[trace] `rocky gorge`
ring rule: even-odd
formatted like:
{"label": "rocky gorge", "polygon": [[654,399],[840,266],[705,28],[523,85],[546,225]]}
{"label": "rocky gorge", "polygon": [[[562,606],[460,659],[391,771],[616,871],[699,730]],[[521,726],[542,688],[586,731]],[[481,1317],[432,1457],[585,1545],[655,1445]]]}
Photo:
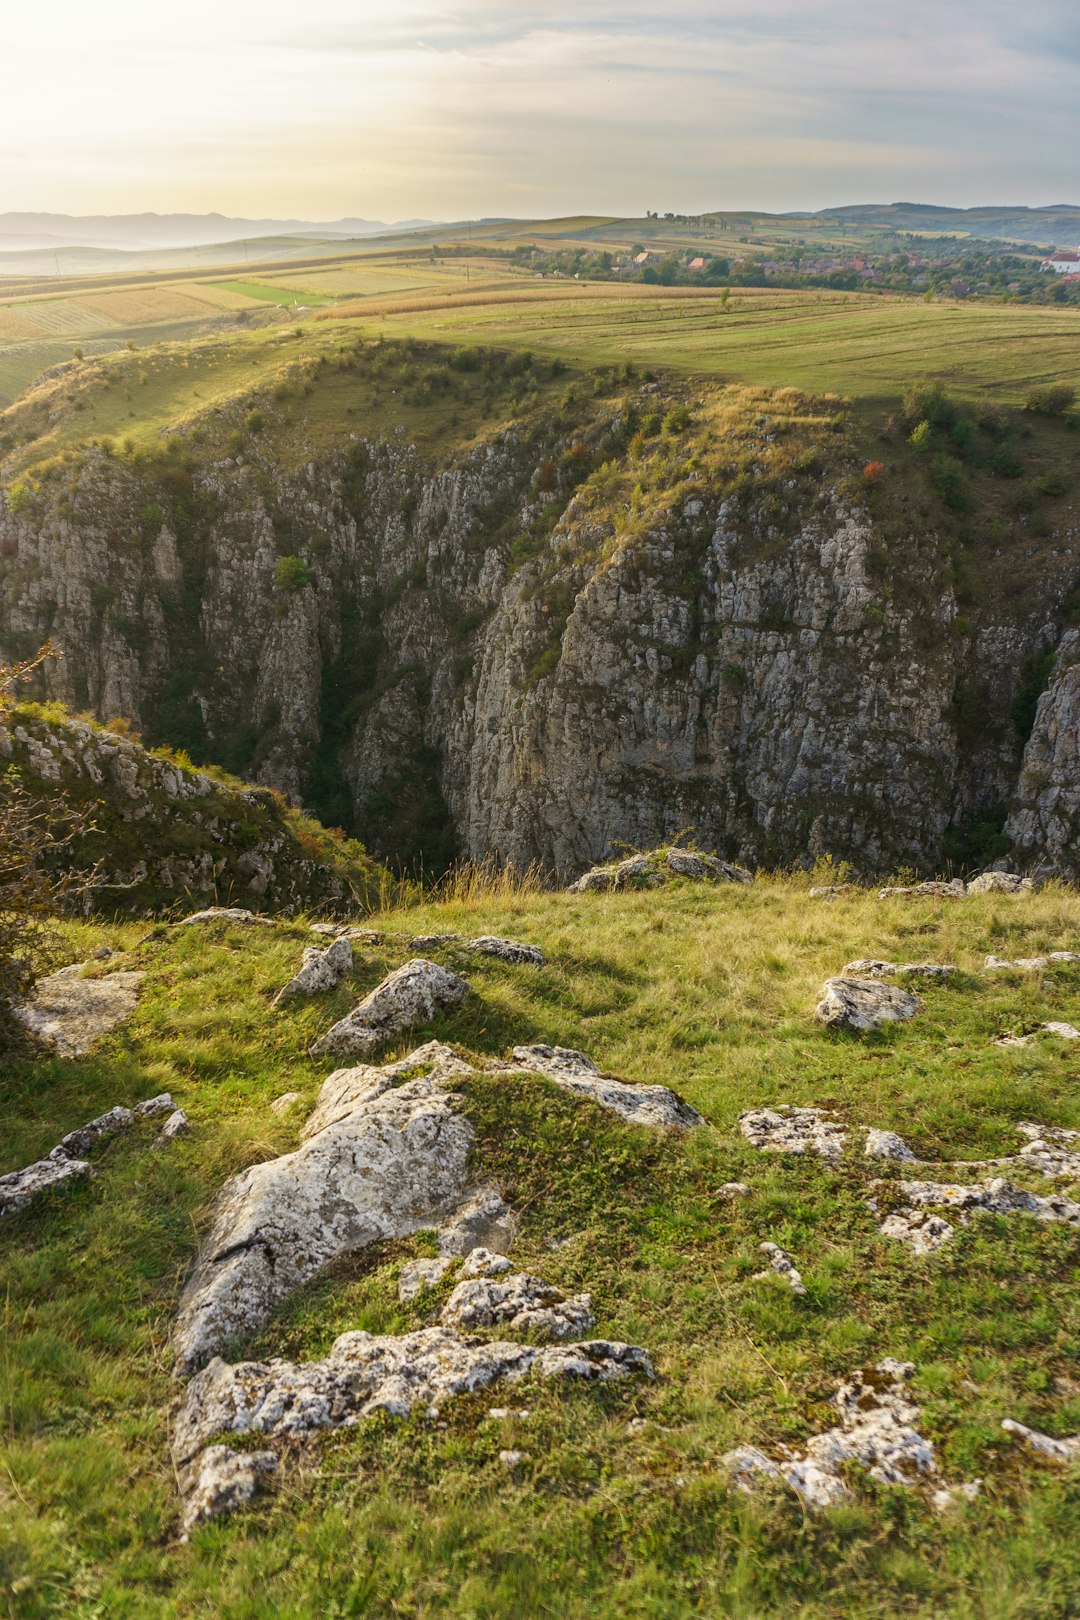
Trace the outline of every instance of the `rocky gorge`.
{"label": "rocky gorge", "polygon": [[157,457],[127,457],[90,445],[0,507],[0,652],[14,657],[50,635],[66,655],[48,674],[49,695],[241,772],[361,836],[376,852],[437,867],[456,855],[495,858],[569,879],[622,847],[652,848],[692,826],[698,845],[750,866],[838,857],[866,876],[906,866],[925,872],[974,853],[1076,877],[1080,864],[1076,763],[1080,689],[1070,600],[1080,569],[1069,507],[1046,534],[979,509],[959,527],[946,508],[905,485],[881,490],[863,477],[860,440],[841,403],[768,390],[671,388],[654,382],[562,409],[541,404],[431,451],[398,432],[340,432],[332,444],[290,428],[290,454],[280,453],[284,419],[227,446],[175,436]]}

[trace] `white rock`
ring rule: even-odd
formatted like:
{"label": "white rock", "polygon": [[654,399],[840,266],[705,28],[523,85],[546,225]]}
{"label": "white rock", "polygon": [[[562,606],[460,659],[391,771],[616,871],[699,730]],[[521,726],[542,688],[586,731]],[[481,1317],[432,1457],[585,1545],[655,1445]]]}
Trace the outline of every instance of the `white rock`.
{"label": "white rock", "polygon": [[285,984],[275,997],[272,1004],[276,1006],[293,997],[308,997],[334,989],[353,969],[352,945],[346,937],[339,937],[323,950],[312,948],[304,949],[303,964],[294,977]]}
{"label": "white rock", "polygon": [[504,1255],[492,1252],[485,1247],[477,1246],[464,1259],[461,1269],[461,1277],[494,1277],[512,1270],[512,1262]]}
{"label": "white rock", "polygon": [[583,1053],[570,1049],[540,1045],[514,1047],[512,1053],[517,1068],[542,1074],[564,1089],[588,1098],[631,1123],[651,1127],[695,1128],[704,1124],[702,1116],[668,1088],[657,1085],[631,1085],[604,1074]]}
{"label": "white rock", "polygon": [[208,1446],[186,1467],[178,1471],[183,1502],[183,1539],[187,1540],[192,1529],[199,1524],[233,1511],[253,1499],[260,1482],[277,1469],[277,1456],[271,1451],[239,1452],[223,1445]]}
{"label": "white rock", "polygon": [[944,1514],[975,1501],[981,1493],[982,1479],[975,1480],[937,1489],[931,1495],[931,1505],[937,1513]]}
{"label": "white rock", "polygon": [[196,912],[178,921],[176,927],[218,922],[225,922],[244,925],[253,925],[272,926],[273,922],[271,918],[254,914],[249,909],[234,907],[210,907]]}
{"label": "white rock", "polygon": [[132,1112],[137,1119],[145,1119],[171,1113],[176,1106],[171,1093],[165,1092],[140,1102],[134,1106]]}
{"label": "white rock", "polygon": [[134,1111],[118,1106],[63,1137],[58,1148],[72,1158],[76,1158],[88,1151],[95,1143],[130,1129],[136,1118]]}
{"label": "white rock", "polygon": [[850,1493],[840,1470],[852,1461],[861,1465],[878,1483],[909,1487],[933,1479],[939,1470],[933,1444],[918,1433],[916,1426],[921,1411],[910,1398],[906,1386],[914,1368],[891,1358],[879,1363],[869,1375],[857,1371],[837,1392],[835,1399],[840,1424],[811,1438],[801,1454],[777,1463],[755,1447],[739,1447],[722,1458],[734,1487],[750,1492],[762,1478],[780,1478],[791,1486],[810,1509],[821,1510],[835,1505]]}
{"label": "white rock", "polygon": [[1015,874],[996,871],[987,871],[977,876],[966,885],[967,894],[991,893],[996,894],[1011,894],[1031,892],[1034,886],[1030,878],[1023,878]]}
{"label": "white rock", "polygon": [[910,886],[889,886],[878,891],[878,898],[911,896],[949,898],[960,898],[966,894],[966,884],[960,879],[947,881],[933,880]]}
{"label": "white rock", "polygon": [[456,1264],[454,1256],[437,1258],[421,1258],[406,1263],[399,1274],[398,1285],[398,1298],[401,1303],[409,1303],[423,1293],[438,1285],[444,1275]]}
{"label": "white rock", "polygon": [[1012,970],[1017,971],[1040,971],[1054,963],[1073,963],[1080,962],[1080,954],[1066,951],[1058,951],[1041,956],[1008,960],[992,955],[988,955],[985,962],[985,970],[990,971]]}
{"label": "white rock", "polygon": [[304,1139],[353,1114],[360,1108],[409,1080],[426,1076],[439,1083],[476,1072],[472,1064],[458,1057],[450,1047],[440,1042],[431,1041],[414,1050],[402,1059],[387,1065],[361,1065],[333,1071],[322,1086],[314,1109],[301,1133]]}
{"label": "white rock", "polygon": [[92,1172],[89,1162],[69,1157],[58,1149],[53,1149],[53,1155],[35,1162],[19,1170],[0,1176],[0,1218],[18,1213],[27,1207],[40,1195],[60,1185],[88,1176]]}
{"label": "white rock", "polygon": [[545,958],[542,951],[536,946],[518,941],[492,936],[481,936],[466,942],[467,948],[478,953],[492,956],[511,964],[528,964],[541,966],[545,965]]}
{"label": "white rock", "polygon": [[156,1137],[153,1146],[165,1146],[180,1136],[190,1132],[191,1128],[188,1117],[183,1109],[177,1109],[169,1117]]}
{"label": "white rock", "polygon": [[282,1094],[269,1104],[270,1111],[278,1116],[282,1116],[289,1112],[296,1103],[302,1100],[302,1094],[294,1091]]}
{"label": "white rock", "polygon": [[888,1159],[901,1162],[916,1162],[916,1156],[898,1134],[889,1130],[870,1128],[867,1132],[864,1153],[866,1157]]}
{"label": "white rock", "polygon": [[920,1010],[921,1004],[918,998],[908,992],[874,979],[836,977],[825,981],[815,1013],[816,1020],[830,1027],[841,1027],[860,1032],[875,1032],[886,1023],[910,1019]]}
{"label": "white rock", "polygon": [[1043,1024],[1040,1028],[1064,1040],[1080,1040],[1080,1030],[1066,1022],[1052,1021]]}
{"label": "white rock", "polygon": [[478,1391],[502,1380],[517,1381],[530,1371],[543,1378],[576,1378],[604,1382],[640,1373],[652,1377],[652,1368],[644,1349],[605,1340],[543,1347],[468,1339],[442,1326],[398,1336],[374,1336],[363,1331],[341,1334],[324,1360],[297,1364],[281,1360],[229,1364],[215,1357],[187,1386],[175,1420],[173,1447],[177,1467],[189,1466],[216,1436],[238,1433],[284,1438],[352,1424],[378,1411],[404,1417],[415,1407],[438,1407],[454,1396]]}
{"label": "white rock", "polygon": [[1029,1449],[1050,1460],[1067,1466],[1080,1459],[1080,1435],[1071,1436],[1058,1439],[1028,1427],[1014,1420],[1006,1419],[1001,1424],[1002,1429],[1014,1437]]}
{"label": "white rock", "polygon": [[438,1245],[441,1254],[467,1258],[480,1249],[498,1252],[512,1245],[517,1229],[517,1217],[495,1187],[484,1187],[474,1191],[459,1204],[451,1218],[439,1228]]}
{"label": "white rock", "polygon": [[523,1451],[512,1449],[504,1449],[499,1452],[499,1460],[501,1465],[508,1470],[512,1471],[521,1465],[526,1459],[526,1455]]}
{"label": "white rock", "polygon": [[140,988],[147,975],[143,972],[126,971],[95,978],[77,977],[85,964],[77,964],[38,981],[28,999],[12,1007],[13,1016],[29,1031],[64,1057],[78,1057],[86,1054],[99,1036],[129,1017],[136,1008]]}
{"label": "white rock", "polygon": [[766,1241],[759,1244],[759,1251],[768,1257],[771,1270],[755,1274],[753,1280],[766,1280],[774,1273],[782,1277],[795,1295],[805,1298],[807,1291],[801,1277],[789,1253],[771,1241]]}
{"label": "white rock", "polygon": [[1027,1140],[1019,1155],[1020,1160],[1036,1168],[1046,1177],[1062,1177],[1072,1180],[1080,1180],[1080,1131],[1025,1122],[1015,1128]]}
{"label": "white rock", "polygon": [[502,1277],[475,1277],[458,1282],[441,1313],[440,1320],[445,1326],[464,1330],[500,1325],[516,1332],[526,1332],[547,1338],[563,1339],[587,1333],[595,1324],[589,1294],[567,1296],[562,1290],[526,1273],[515,1273]]}
{"label": "white rock", "polygon": [[951,1240],[955,1234],[955,1228],[942,1217],[925,1210],[906,1209],[890,1216],[877,1228],[882,1235],[894,1241],[900,1242],[911,1248],[916,1255],[923,1256],[932,1252]]}
{"label": "white rock", "polygon": [[783,1104],[774,1109],[753,1110],[743,1113],[739,1120],[739,1129],[744,1138],[762,1151],[798,1154],[811,1154],[830,1159],[842,1156],[846,1134],[845,1128],[835,1116],[827,1115],[816,1109]]}
{"label": "white rock", "polygon": [[1043,1197],[1029,1192],[1000,1177],[988,1182],[970,1185],[907,1181],[900,1182],[900,1187],[910,1206],[891,1215],[879,1228],[882,1235],[906,1244],[919,1254],[932,1252],[954,1236],[954,1227],[946,1220],[929,1212],[940,1208],[955,1212],[961,1225],[969,1225],[971,1214],[981,1210],[997,1214],[1029,1214],[1041,1221],[1080,1225],[1080,1205],[1058,1194]]}
{"label": "white rock", "polygon": [[432,1020],[438,1010],[459,1006],[469,992],[467,981],[427,959],[417,958],[391,973],[343,1019],[334,1026],[311,1047],[312,1055],[365,1055],[396,1036]]}
{"label": "white rock", "polygon": [[841,978],[880,978],[907,975],[942,981],[954,976],[958,971],[954,964],[913,963],[898,963],[874,959],[858,959],[845,965],[841,973]]}
{"label": "white rock", "polygon": [[730,1182],[721,1185],[717,1190],[717,1197],[730,1201],[751,1196],[753,1191],[750,1186],[741,1182]]}

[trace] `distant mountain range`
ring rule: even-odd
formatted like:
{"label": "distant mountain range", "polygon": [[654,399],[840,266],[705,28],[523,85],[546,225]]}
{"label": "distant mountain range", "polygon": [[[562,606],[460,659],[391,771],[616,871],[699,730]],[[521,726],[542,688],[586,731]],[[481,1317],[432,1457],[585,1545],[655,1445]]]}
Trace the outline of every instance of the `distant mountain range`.
{"label": "distant mountain range", "polygon": [[246,219],[216,214],[141,214],[75,216],[42,212],[9,212],[0,214],[0,251],[56,251],[67,248],[105,248],[122,251],[192,247],[271,236],[309,236],[322,240],[344,239],[419,228],[435,223],[427,220],[398,221],[392,224],[357,218],[345,218],[327,223],[289,219]]}

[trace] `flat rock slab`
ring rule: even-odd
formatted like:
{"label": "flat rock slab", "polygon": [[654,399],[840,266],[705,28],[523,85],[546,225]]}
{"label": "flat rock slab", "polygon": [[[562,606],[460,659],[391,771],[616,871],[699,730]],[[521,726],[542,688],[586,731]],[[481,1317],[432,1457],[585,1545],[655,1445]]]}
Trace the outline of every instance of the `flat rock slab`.
{"label": "flat rock slab", "polygon": [[985,962],[986,971],[1000,971],[1007,970],[1029,972],[1042,970],[1053,964],[1074,964],[1080,962],[1080,953],[1065,951],[1056,951],[1043,956],[1008,960],[994,955],[988,955]]}
{"label": "flat rock slab", "polygon": [[836,977],[825,981],[814,1017],[825,1026],[861,1032],[876,1032],[886,1023],[911,1019],[920,1009],[921,1003],[917,997],[899,988],[874,979]]}
{"label": "flat rock slab", "polygon": [[839,1158],[843,1154],[846,1132],[838,1118],[815,1108],[780,1104],[776,1108],[747,1111],[740,1116],[739,1129],[744,1138],[762,1151],[817,1156],[829,1159]]}
{"label": "flat rock slab", "polygon": [[496,936],[481,936],[465,942],[468,949],[481,954],[492,956],[508,963],[544,966],[546,960],[542,951],[536,946],[519,941],[507,939]]}
{"label": "flat rock slab", "polygon": [[[1016,1186],[1004,1178],[996,1178],[986,1183],[960,1184],[902,1180],[899,1187],[909,1206],[890,1215],[878,1228],[882,1235],[904,1244],[920,1255],[932,1252],[955,1237],[954,1221],[963,1226],[969,1225],[972,1214],[981,1211],[1002,1215],[1025,1214],[1045,1222],[1058,1222],[1080,1228],[1080,1204],[1058,1194],[1043,1197]],[[940,1214],[947,1209],[951,1220]]]}
{"label": "flat rock slab", "polygon": [[179,920],[175,926],[187,926],[221,922],[252,926],[256,925],[273,926],[273,919],[256,914],[245,908],[233,907],[209,907],[201,910]]}
{"label": "flat rock slab", "polygon": [[277,994],[272,1002],[275,1006],[295,997],[309,997],[332,990],[353,970],[353,948],[348,938],[340,936],[324,949],[308,948],[304,950],[302,966]]}
{"label": "flat rock slab", "polygon": [[83,1057],[100,1036],[132,1015],[137,1005],[139,990],[146,977],[144,972],[124,971],[97,978],[82,978],[77,976],[84,963],[39,980],[29,998],[14,1008],[14,1015],[23,1027],[64,1057]]}
{"label": "flat rock slab", "polygon": [[653,1127],[695,1128],[705,1124],[703,1117],[667,1087],[656,1085],[631,1085],[602,1073],[586,1055],[572,1049],[535,1045],[514,1047],[511,1054],[520,1068],[545,1075],[561,1088],[590,1099],[631,1123]]}
{"label": "flat rock slab", "polygon": [[1031,879],[1007,872],[989,871],[978,875],[966,885],[967,894],[1010,894],[1029,893],[1033,891],[1034,885]]}
{"label": "flat rock slab", "polygon": [[878,891],[878,899],[909,896],[943,898],[963,898],[968,889],[962,879],[945,881],[932,880],[909,886],[887,886]]}
{"label": "flat rock slab", "polygon": [[841,972],[842,978],[882,978],[909,975],[932,980],[945,980],[956,975],[958,969],[951,964],[913,963],[897,963],[875,959],[858,959],[845,965]]}
{"label": "flat rock slab", "polygon": [[391,973],[343,1019],[312,1045],[312,1055],[365,1056],[395,1037],[431,1021],[439,1010],[458,1007],[471,989],[464,979],[431,961],[418,957]]}
{"label": "flat rock slab", "polygon": [[16,1171],[0,1176],[0,1218],[21,1212],[43,1194],[57,1187],[88,1176],[91,1171],[90,1163],[68,1156],[59,1149],[54,1149],[53,1154]]}

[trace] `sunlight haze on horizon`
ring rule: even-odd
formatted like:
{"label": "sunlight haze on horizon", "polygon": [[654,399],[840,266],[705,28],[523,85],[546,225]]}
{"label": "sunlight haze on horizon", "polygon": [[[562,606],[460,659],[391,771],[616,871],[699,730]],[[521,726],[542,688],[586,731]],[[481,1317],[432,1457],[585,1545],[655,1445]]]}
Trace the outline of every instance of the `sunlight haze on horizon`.
{"label": "sunlight haze on horizon", "polygon": [[123,0],[22,8],[6,25],[7,82],[0,110],[1,209],[79,214],[189,211],[308,219],[521,216],[753,207],[780,210],[899,199],[954,204],[1080,202],[1075,176],[1080,120],[1080,12],[1058,0],[1036,0],[1020,8],[991,0],[955,0],[946,13],[928,0],[888,8],[845,0],[685,0],[660,12],[639,0],[581,5],[555,0],[529,7],[465,0],[453,7],[319,0],[302,9],[273,0],[192,0],[178,12]]}

